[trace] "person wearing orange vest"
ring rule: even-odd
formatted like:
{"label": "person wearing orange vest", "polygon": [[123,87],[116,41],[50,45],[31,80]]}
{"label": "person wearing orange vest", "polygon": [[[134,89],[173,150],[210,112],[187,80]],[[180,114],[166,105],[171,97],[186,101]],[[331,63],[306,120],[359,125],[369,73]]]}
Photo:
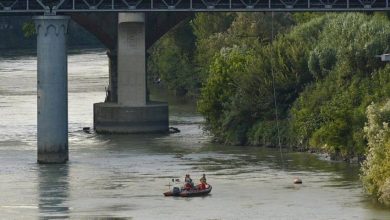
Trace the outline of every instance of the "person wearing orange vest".
{"label": "person wearing orange vest", "polygon": [[203,175],[200,179],[200,189],[204,190],[205,189],[206,189],[207,182],[205,181],[207,181],[206,178],[205,174],[203,174]]}

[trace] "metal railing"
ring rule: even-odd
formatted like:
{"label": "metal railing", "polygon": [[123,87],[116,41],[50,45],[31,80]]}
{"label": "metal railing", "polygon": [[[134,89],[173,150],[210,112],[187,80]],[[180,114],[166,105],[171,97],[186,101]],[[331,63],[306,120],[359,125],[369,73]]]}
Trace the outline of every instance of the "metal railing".
{"label": "metal railing", "polygon": [[356,11],[384,11],[389,10],[389,0],[0,0],[0,13],[42,13],[73,12],[123,12],[127,11],[131,12],[170,11],[265,11]]}

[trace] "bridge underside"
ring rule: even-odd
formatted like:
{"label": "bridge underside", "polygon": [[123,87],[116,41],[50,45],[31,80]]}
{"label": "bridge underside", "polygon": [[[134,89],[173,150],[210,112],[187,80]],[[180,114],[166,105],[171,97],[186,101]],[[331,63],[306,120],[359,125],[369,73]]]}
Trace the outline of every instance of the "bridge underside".
{"label": "bridge underside", "polygon": [[8,13],[17,12],[31,13],[48,11],[65,12],[94,12],[98,11],[125,12],[170,11],[364,11],[389,10],[389,0],[267,0],[176,0],[86,0],[56,0],[52,1],[38,0],[27,0],[23,1],[15,0],[0,0],[0,12]]}

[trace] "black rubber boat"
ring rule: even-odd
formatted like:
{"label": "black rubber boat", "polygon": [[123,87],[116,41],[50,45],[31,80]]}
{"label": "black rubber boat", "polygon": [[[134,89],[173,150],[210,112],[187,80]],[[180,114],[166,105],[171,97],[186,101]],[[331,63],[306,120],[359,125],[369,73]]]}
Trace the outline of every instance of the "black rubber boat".
{"label": "black rubber boat", "polygon": [[207,184],[206,189],[199,189],[195,188],[190,190],[186,190],[175,187],[170,191],[164,193],[164,196],[168,196],[185,197],[191,197],[200,196],[204,196],[210,193],[212,189],[212,186]]}

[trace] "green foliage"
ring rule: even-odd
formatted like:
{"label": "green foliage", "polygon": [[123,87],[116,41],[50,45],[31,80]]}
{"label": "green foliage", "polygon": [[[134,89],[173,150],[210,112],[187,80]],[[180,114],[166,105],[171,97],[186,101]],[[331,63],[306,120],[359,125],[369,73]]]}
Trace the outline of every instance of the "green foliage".
{"label": "green foliage", "polygon": [[235,13],[197,13],[195,19],[191,21],[191,27],[192,25],[194,35],[199,39],[206,39],[211,36],[217,33],[221,33],[226,31],[230,26],[234,19],[235,19],[236,15]]}
{"label": "green foliage", "polygon": [[[210,72],[210,66],[213,62],[214,56],[219,53],[221,49],[234,46],[234,45],[251,47],[260,42],[269,42],[271,35],[271,13],[197,13],[194,19],[188,23],[182,24],[173,30],[156,43],[150,51],[150,56],[148,62],[148,70],[150,78],[155,78],[160,77],[168,88],[178,94],[187,94],[196,96],[201,86],[207,79]],[[276,13],[274,17],[274,28],[275,36],[279,33],[287,32],[294,23],[290,14],[284,13]]]}
{"label": "green foliage", "polygon": [[379,201],[390,206],[390,130],[389,126],[390,118],[390,101],[388,101],[383,105],[378,105],[373,103],[367,107],[367,111],[366,112],[368,120],[364,128],[365,135],[368,141],[368,149],[367,158],[362,167],[362,181],[367,192],[377,197]]}
{"label": "green foliage", "polygon": [[[198,105],[198,110],[206,117],[208,129],[214,131],[215,137],[221,140],[228,138],[225,142],[235,142],[243,135],[236,131],[236,127],[231,123],[240,124],[240,113],[234,113],[225,111],[225,106],[226,106],[233,102],[233,98],[237,91],[239,82],[237,76],[245,74],[244,70],[246,66],[254,62],[253,51],[246,48],[233,47],[234,48],[222,50],[214,59],[214,62],[210,69],[210,75],[205,86],[203,87],[200,99]],[[233,128],[230,133],[225,133],[225,128]],[[239,137],[232,137],[232,135],[239,135]]]}
{"label": "green foliage", "polygon": [[[309,70],[316,81],[314,85],[308,86],[296,101],[291,111],[291,127],[296,137],[296,143],[320,148],[332,153],[339,154],[347,158],[357,154],[362,155],[365,151],[366,144],[363,135],[363,128],[365,120],[364,110],[371,101],[388,97],[390,93],[381,92],[383,84],[388,84],[387,78],[383,80],[383,73],[377,73],[378,69],[382,68],[384,64],[379,61],[375,56],[388,50],[388,43],[390,39],[389,22],[386,17],[379,15],[372,16],[361,14],[326,14],[327,19],[316,46],[310,53],[308,64]],[[382,77],[382,85],[377,85],[377,77]]]}
{"label": "green foliage", "polygon": [[235,13],[197,13],[194,20],[191,21],[193,32],[196,37],[196,48],[194,56],[194,61],[196,69],[196,74],[200,77],[202,84],[207,78],[209,73],[208,70],[213,58],[226,44],[223,33],[225,33],[235,19],[236,15]]}
{"label": "green foliage", "polygon": [[302,24],[310,21],[316,18],[323,16],[324,13],[314,12],[296,12],[292,14],[294,21],[298,24]]}
{"label": "green foliage", "polygon": [[274,16],[272,18],[272,13],[265,13],[257,12],[245,13],[237,13],[236,17],[233,21],[227,32],[230,38],[234,38],[236,44],[240,42],[240,43],[251,44],[258,39],[261,42],[265,41],[269,42],[271,38],[272,32],[272,25],[274,30],[274,37],[278,34],[287,32],[293,26],[294,22],[290,14],[286,13],[274,13]]}
{"label": "green foliage", "polygon": [[[221,54],[215,57],[210,67],[210,75],[202,90],[198,105],[200,112],[205,116],[207,123],[207,128],[220,142],[235,144],[248,144],[266,143],[273,146],[277,145],[277,133],[266,131],[265,127],[273,127],[275,132],[275,122],[272,71],[275,77],[275,84],[279,115],[286,119],[288,113],[288,109],[306,83],[312,80],[306,61],[310,50],[314,45],[314,40],[305,40],[302,36],[313,35],[313,30],[309,24],[286,35],[279,35],[272,45],[254,38],[250,44],[244,44],[221,50]],[[282,128],[283,136],[287,134],[288,127]],[[284,136],[282,144],[287,144],[288,137]],[[320,21],[316,21],[311,25],[316,25]],[[270,68],[272,61],[274,69]]]}
{"label": "green foliage", "polygon": [[[267,146],[272,147],[277,146],[278,140],[278,131],[277,124],[273,121],[268,121],[258,120],[257,123],[252,126],[248,133],[249,142],[253,145],[262,146]],[[282,120],[280,121],[279,122],[279,129],[281,141],[281,145],[283,146],[287,146],[290,144],[289,127],[289,121],[287,120]]]}
{"label": "green foliage", "polygon": [[157,78],[161,78],[163,84],[167,86],[168,89],[179,95],[186,95],[184,94],[192,95],[197,94],[200,85],[199,84],[200,79],[194,73],[192,60],[195,43],[195,38],[191,31],[191,28],[188,22],[180,25],[166,35],[155,44],[149,51],[150,55],[148,62],[148,70],[150,81],[152,81]]}
{"label": "green foliage", "polygon": [[[365,109],[372,101],[390,97],[389,76],[385,74],[388,70],[374,55],[387,52],[390,38],[390,24],[386,17],[380,14],[369,15],[359,14],[325,14],[304,22],[290,30],[288,25],[278,30],[279,34],[271,45],[264,29],[267,29],[267,15],[261,15],[265,23],[258,22],[259,17],[238,13],[230,26],[225,32],[212,35],[207,39],[211,51],[221,50],[210,62],[209,75],[203,87],[198,106],[200,111],[206,118],[207,128],[219,142],[234,144],[261,144],[273,146],[277,145],[277,137],[273,101],[272,71],[275,76],[275,84],[279,115],[283,122],[281,127],[282,144],[306,147],[316,147],[328,152],[348,158],[365,153],[366,143],[363,131],[363,127],[366,120]],[[245,24],[251,24],[245,32]]]}
{"label": "green foliage", "polygon": [[[269,42],[271,37],[271,22],[272,18],[271,13],[228,13],[224,14],[199,14],[193,22],[194,33],[197,37],[195,59],[198,72],[196,72],[200,75],[204,82],[209,74],[209,68],[212,63],[213,56],[225,47],[232,47],[232,45],[253,47],[258,43]],[[294,23],[290,14],[284,13],[276,13],[274,17],[274,35],[277,36],[277,34],[286,32]],[[203,29],[198,28],[202,24]]]}
{"label": "green foliage", "polygon": [[[169,90],[173,91],[178,95],[184,95],[197,96],[202,83],[207,76],[205,71],[202,71],[204,66],[208,67],[210,61],[215,54],[223,46],[217,46],[220,41],[209,41],[217,44],[214,46],[203,43],[216,33],[225,31],[230,25],[235,16],[235,13],[197,13],[195,18],[191,21],[181,24],[168,33],[153,46],[150,51],[150,56],[148,60],[148,74],[151,79],[161,78],[163,83]],[[215,47],[219,48],[214,51]]]}
{"label": "green foliage", "polygon": [[32,22],[27,22],[23,24],[22,29],[23,32],[25,37],[31,37],[36,34],[35,26],[33,22],[31,21]]}

